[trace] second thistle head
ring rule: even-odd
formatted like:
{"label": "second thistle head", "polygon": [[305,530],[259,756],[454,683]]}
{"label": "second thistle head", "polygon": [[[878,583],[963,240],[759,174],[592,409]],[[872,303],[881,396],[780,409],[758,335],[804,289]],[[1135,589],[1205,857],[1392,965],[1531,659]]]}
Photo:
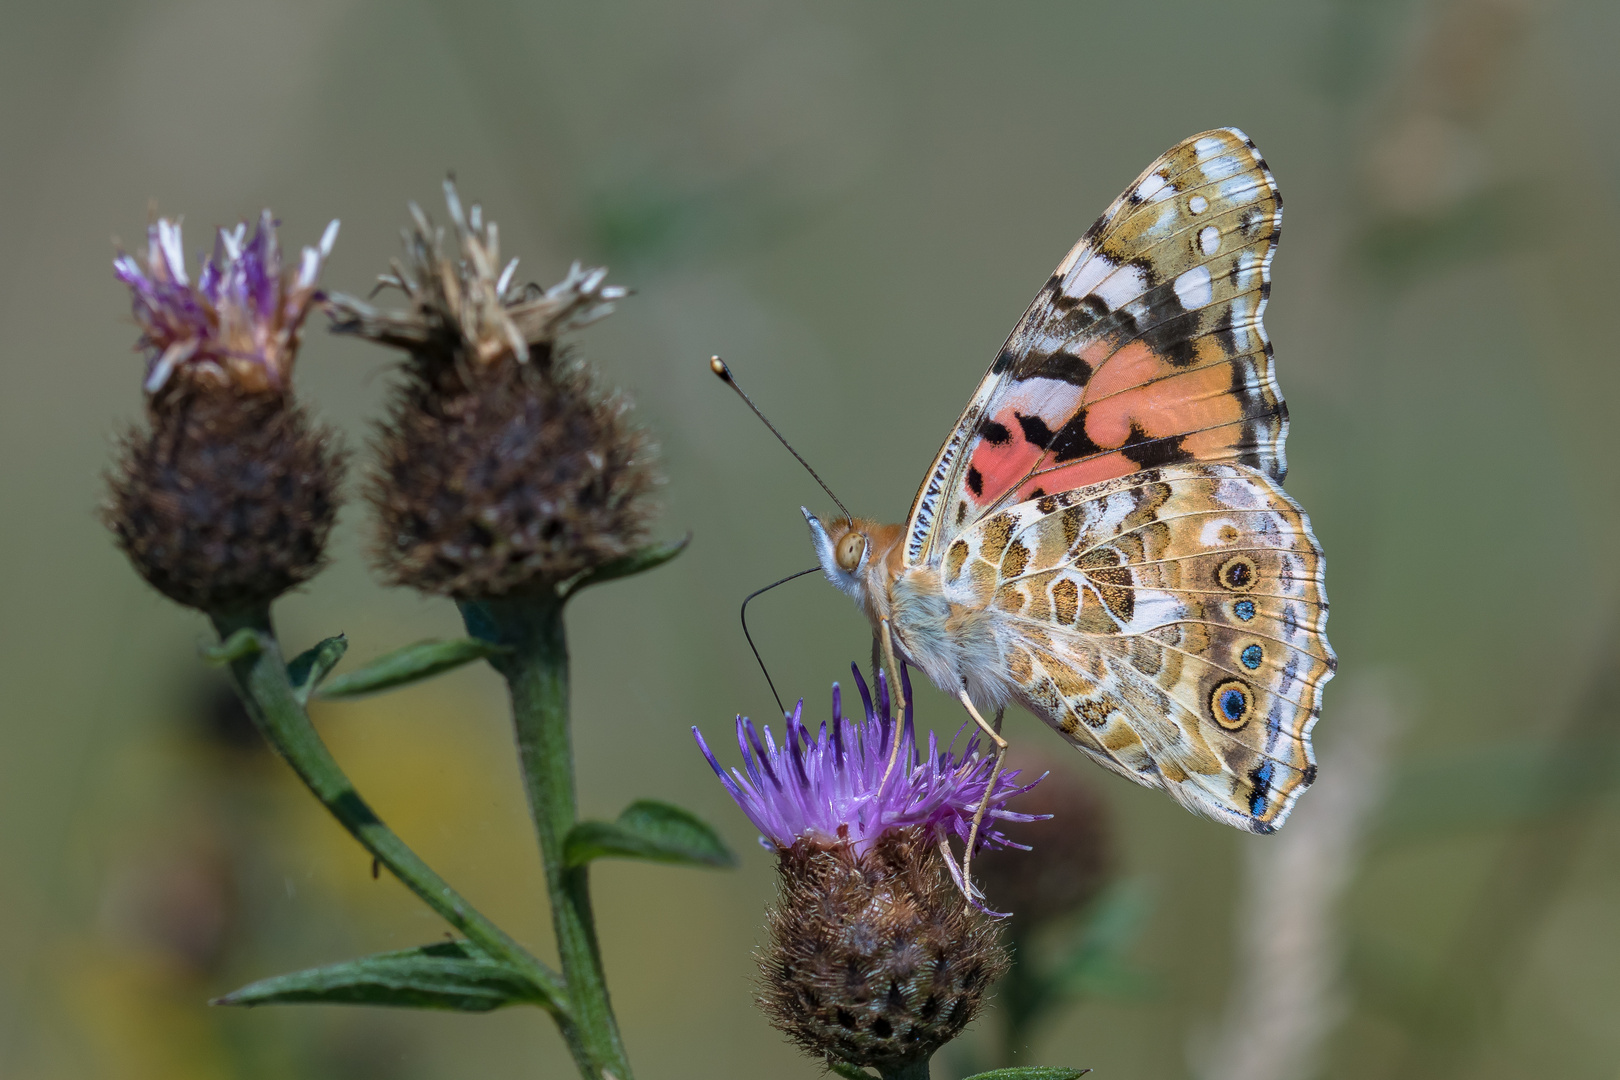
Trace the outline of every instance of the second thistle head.
{"label": "second thistle head", "polygon": [[316,248],[305,248],[296,266],[283,266],[274,220],[266,210],[249,238],[246,223],[218,230],[212,255],[204,259],[194,280],[187,272],[180,222],[162,218],[151,226],[145,262],[122,252],[114,262],[116,275],[130,288],[145,361],[146,423],[125,433],[104,518],[138,571],[157,589],[178,602],[215,614],[262,605],[313,575],[323,563],[325,545],[335,518],[344,460],[335,435],[312,420],[292,396],[291,377],[304,318],[321,297],[316,280],[338,230],[334,220]]}
{"label": "second thistle head", "polygon": [[632,552],[645,540],[654,476],[650,440],[631,421],[625,400],[603,389],[582,360],[558,348],[559,335],[603,318],[627,290],[606,284],[606,270],[573,267],[562,281],[548,288],[516,282],[517,259],[501,264],[498,230],[476,205],[464,211],[453,182],[445,185],[451,229],[448,234],[412,204],[413,226],[404,232],[405,255],[380,282],[403,293],[407,309],[387,312],[347,296],[332,297],[333,329],[406,350],[405,378],[377,440],[378,466],[367,491],[378,521],[374,557],[387,580],[432,593],[477,600],[545,590]]}
{"label": "second thistle head", "polygon": [[[1008,965],[993,919],[966,903],[944,848],[949,836],[965,840],[993,765],[972,739],[959,756],[941,748],[931,733],[924,754],[916,744],[908,679],[905,715],[897,718],[881,673],[874,698],[855,669],[864,717],[844,718],[842,694],[834,684],[832,719],[813,734],[802,722],[802,700],[787,720],[783,743],[742,717],[736,723],[744,769],[724,771],[694,728],[700,747],[732,796],[778,857],[778,900],[768,914],[769,944],[760,955],[760,1004],[772,1023],[812,1056],[887,1069],[922,1061],[963,1030],[981,1009],[986,991]],[[992,786],[980,842],[993,847],[1008,843],[997,824],[1031,819],[1006,808],[1007,800],[1026,789],[1014,773],[1005,773]]]}

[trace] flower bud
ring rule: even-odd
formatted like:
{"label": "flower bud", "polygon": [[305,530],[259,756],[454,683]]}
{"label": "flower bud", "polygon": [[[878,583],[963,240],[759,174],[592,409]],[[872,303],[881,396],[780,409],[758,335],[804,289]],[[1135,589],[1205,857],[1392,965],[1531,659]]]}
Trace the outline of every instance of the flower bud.
{"label": "flower bud", "polygon": [[404,293],[410,309],[388,313],[351,297],[333,297],[334,330],[406,350],[405,376],[377,439],[378,462],[366,492],[378,522],[373,559],[388,582],[461,599],[483,599],[548,588],[635,551],[647,537],[652,447],[620,396],[605,391],[580,359],[557,350],[558,335],[606,316],[626,290],[605,284],[606,270],[573,267],[564,280],[548,289],[513,282],[517,259],[501,268],[496,225],[484,224],[479,206],[464,214],[453,184],[446,182],[455,245],[413,204],[414,229],[405,232],[406,259],[380,281]]}
{"label": "flower bud", "polygon": [[136,568],[151,585],[179,603],[212,613],[261,606],[318,572],[335,515],[345,459],[334,433],[314,422],[292,397],[290,379],[303,319],[319,296],[317,275],[336,235],[336,221],[328,227],[319,249],[305,248],[299,267],[283,271],[272,218],[266,210],[251,241],[245,241],[246,225],[219,231],[213,256],[204,261],[196,284],[186,276],[179,223],[161,220],[151,228],[146,269],[122,253],[114,263],[118,275],[131,289],[148,365],[145,384],[147,424],[132,426],[122,438],[117,462],[108,477],[110,496],[103,518]]}

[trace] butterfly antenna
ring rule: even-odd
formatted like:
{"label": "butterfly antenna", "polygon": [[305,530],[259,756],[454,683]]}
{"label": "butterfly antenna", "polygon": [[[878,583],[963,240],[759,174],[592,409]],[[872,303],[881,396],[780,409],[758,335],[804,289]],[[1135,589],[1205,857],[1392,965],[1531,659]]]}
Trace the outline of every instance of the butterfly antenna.
{"label": "butterfly antenna", "polygon": [[744,635],[764,675],[781,712],[785,715],[785,708],[757,648],[753,642],[747,626],[746,613],[748,604],[758,596],[778,586],[794,579],[816,572],[822,568],[818,565],[790,575],[757,590],[744,599],[741,606],[741,622]]}
{"label": "butterfly antenna", "polygon": [[843,513],[846,520],[853,526],[853,519],[848,510],[817,473],[802,456],[798,453],[745,392],[736,382],[727,364],[718,356],[712,356],[710,362],[711,370],[724,382],[731,387],[782,444],[809,473]]}

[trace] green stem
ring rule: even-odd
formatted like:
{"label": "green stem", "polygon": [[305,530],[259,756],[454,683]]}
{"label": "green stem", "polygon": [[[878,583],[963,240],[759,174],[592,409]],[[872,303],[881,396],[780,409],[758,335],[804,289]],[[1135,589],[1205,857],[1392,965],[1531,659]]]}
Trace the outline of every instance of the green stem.
{"label": "green stem", "polygon": [[575,1020],[589,1060],[578,1060],[586,1080],[597,1080],[606,1069],[618,1080],[633,1080],[610,1002],[596,936],[589,890],[588,866],[566,867],[563,842],[577,821],[569,713],[569,670],[562,598],[550,594],[461,604],[464,618],[471,634],[511,647],[512,653],[490,659],[509,684],[518,752],[542,856],[559,956]]}
{"label": "green stem", "polygon": [[239,691],[255,724],[321,803],[365,849],[440,916],[488,954],[511,965],[528,977],[545,996],[538,1003],[553,1016],[571,1046],[579,1042],[563,980],[474,908],[391,831],[360,796],[324,744],[292,690],[266,606],[252,611],[213,614],[213,621],[223,641],[244,628],[255,632],[260,648],[251,655],[232,660],[230,667]]}
{"label": "green stem", "polygon": [[892,1068],[879,1067],[879,1071],[884,1080],[930,1080],[930,1067],[928,1058],[905,1065]]}

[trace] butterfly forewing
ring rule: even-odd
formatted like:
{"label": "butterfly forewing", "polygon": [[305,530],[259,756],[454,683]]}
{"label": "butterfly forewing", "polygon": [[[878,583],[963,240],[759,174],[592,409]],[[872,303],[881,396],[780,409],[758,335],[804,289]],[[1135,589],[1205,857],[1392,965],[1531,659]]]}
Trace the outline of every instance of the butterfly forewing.
{"label": "butterfly forewing", "polygon": [[1234,128],[1192,136],[1158,160],[1122,194],[1061,263],[1010,336],[940,453],[914,501],[906,532],[905,563],[923,566],[972,523],[1006,505],[1163,465],[1194,461],[1234,461],[1282,480],[1286,412],[1274,379],[1262,318],[1282,210],[1276,185],[1253,143]]}

